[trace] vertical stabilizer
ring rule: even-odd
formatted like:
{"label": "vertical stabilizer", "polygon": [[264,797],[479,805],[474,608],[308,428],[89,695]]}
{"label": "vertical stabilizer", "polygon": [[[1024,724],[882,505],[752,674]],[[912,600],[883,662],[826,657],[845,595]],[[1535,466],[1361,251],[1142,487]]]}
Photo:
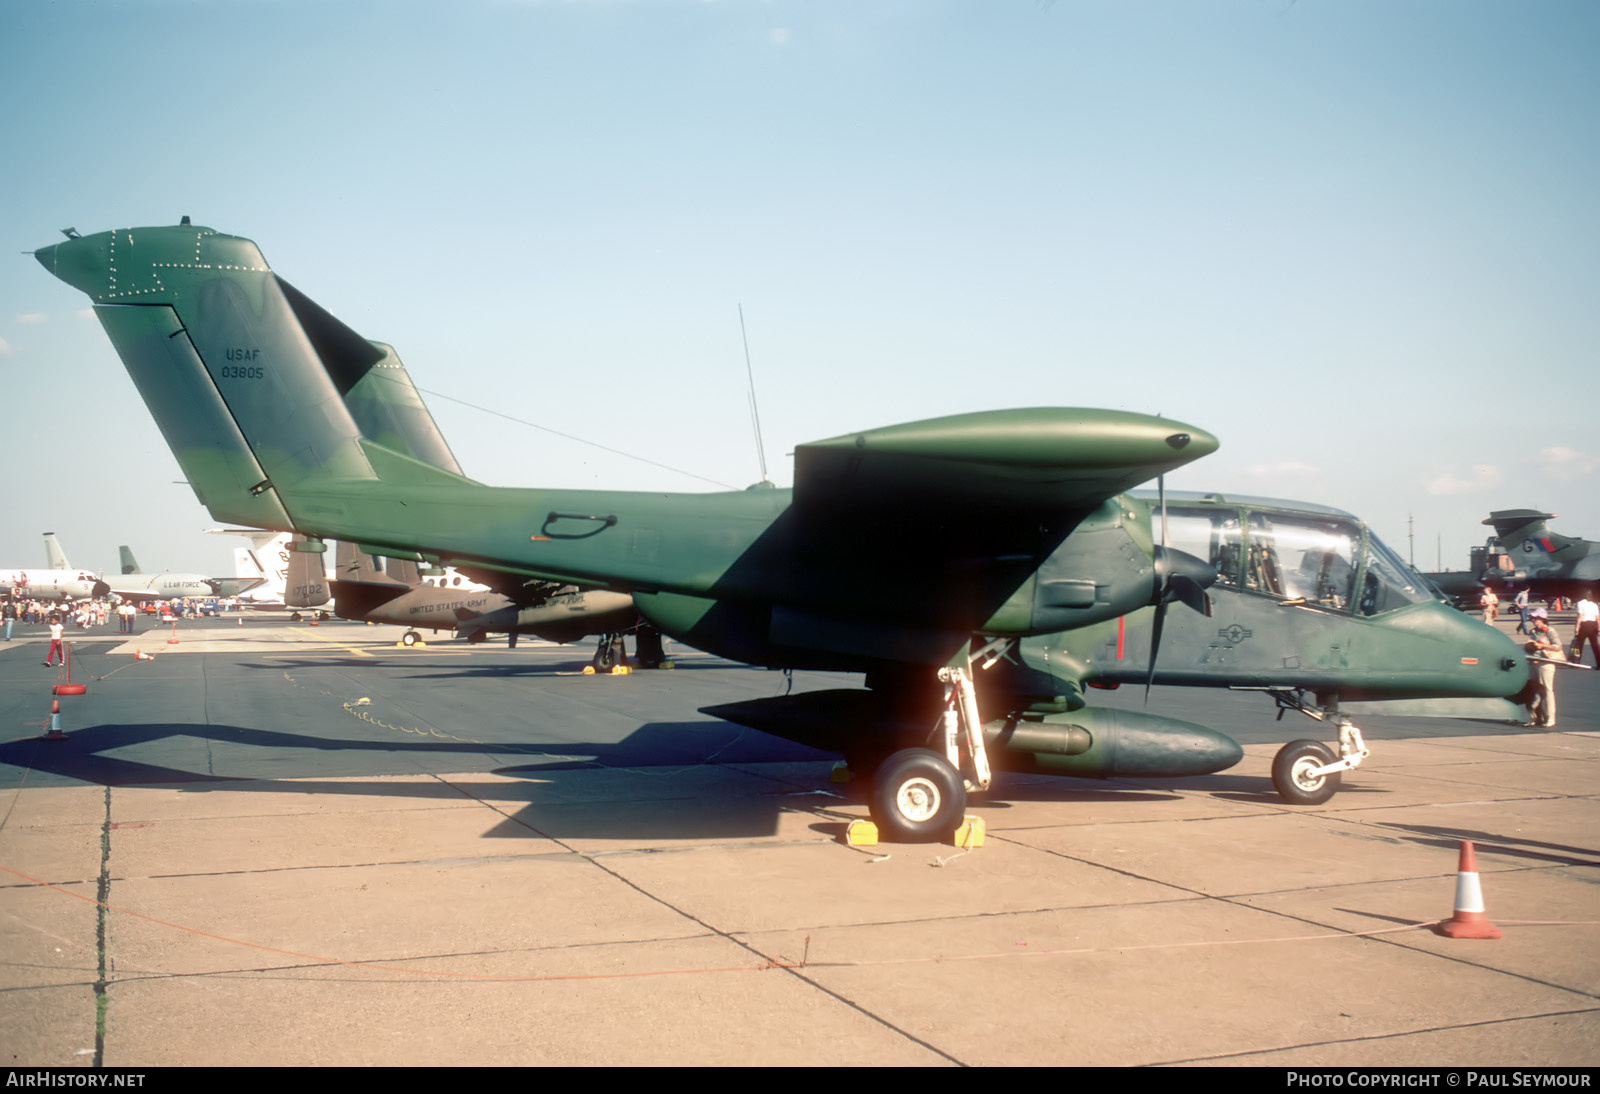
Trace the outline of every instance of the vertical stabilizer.
{"label": "vertical stabilizer", "polygon": [[416,562],[404,559],[391,558],[385,558],[385,571],[388,576],[397,582],[408,586],[414,586],[420,584],[422,580],[419,566]]}
{"label": "vertical stabilizer", "polygon": [[364,437],[435,467],[460,475],[464,473],[393,346],[378,342],[365,343],[383,354],[344,394],[345,403]]}
{"label": "vertical stabilizer", "polygon": [[1482,523],[1494,527],[1501,551],[1518,559],[1528,556],[1547,555],[1554,562],[1566,562],[1581,558],[1589,553],[1585,541],[1549,530],[1547,521],[1556,518],[1556,514],[1530,509],[1493,511]]}
{"label": "vertical stabilizer", "polygon": [[[119,230],[75,238],[34,252],[45,269],[90,295],[100,319],[201,502],[218,518],[266,528],[293,529],[297,489],[319,480],[375,481],[378,477],[364,451],[361,432],[342,399],[385,354],[276,278],[253,241],[187,225]],[[403,463],[389,473],[405,474]]]}
{"label": "vertical stabilizer", "polygon": [[376,557],[361,550],[359,546],[347,541],[338,541],[336,556],[335,579],[340,581],[367,584],[395,585],[400,584],[380,569]]}
{"label": "vertical stabilizer", "polygon": [[128,545],[121,545],[119,550],[121,573],[125,575],[138,573],[142,572]]}
{"label": "vertical stabilizer", "polygon": [[[326,603],[331,596],[322,553],[304,551],[291,549],[288,553],[285,604],[294,607],[317,607]],[[296,535],[294,539],[295,545],[306,542],[305,537]]]}
{"label": "vertical stabilizer", "polygon": [[269,576],[251,549],[244,547],[240,547],[233,550],[235,577],[243,579],[255,579],[265,582],[270,581]]}
{"label": "vertical stabilizer", "polygon": [[72,568],[57,540],[55,533],[51,532],[43,533],[46,559],[46,568],[52,570],[68,570]]}

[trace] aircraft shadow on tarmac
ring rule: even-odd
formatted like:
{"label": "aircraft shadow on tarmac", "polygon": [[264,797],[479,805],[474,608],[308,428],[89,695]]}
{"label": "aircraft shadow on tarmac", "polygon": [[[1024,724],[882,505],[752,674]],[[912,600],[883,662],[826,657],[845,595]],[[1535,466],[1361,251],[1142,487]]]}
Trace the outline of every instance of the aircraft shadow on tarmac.
{"label": "aircraft shadow on tarmac", "polygon": [[[110,787],[165,786],[186,791],[361,795],[460,802],[465,796],[486,802],[509,818],[486,832],[485,837],[536,838],[547,835],[665,839],[771,835],[781,813],[809,794],[801,783],[760,774],[752,765],[817,765],[831,761],[828,754],[727,723],[648,723],[617,742],[561,742],[558,746],[440,740],[331,738],[220,724],[109,724],[79,729],[58,743],[35,737],[0,743],[0,764],[14,771],[0,786],[42,785],[40,774]],[[663,778],[696,769],[711,773],[709,778]],[[375,777],[438,775],[439,779],[397,781]],[[818,790],[818,799],[838,801],[838,796]],[[818,784],[816,766],[804,781]]]}
{"label": "aircraft shadow on tarmac", "polygon": [[[603,838],[660,840],[770,836],[784,812],[843,805],[851,794],[824,781],[833,755],[725,722],[646,723],[618,742],[486,743],[459,740],[334,738],[221,724],[108,724],[77,729],[62,743],[32,738],[0,743],[0,763],[15,773],[0,785],[41,785],[39,774],[110,787],[165,786],[185,791],[354,795],[459,802],[464,797],[483,801],[506,816],[483,833],[485,838]],[[1178,796],[1165,788],[1111,781],[1003,774],[984,809],[1009,809],[1009,802],[1144,802],[1173,800]],[[1185,788],[1248,800],[1275,801],[1269,778],[1214,774],[1191,781]],[[830,837],[842,834],[844,824],[821,816],[811,829]],[[436,775],[439,779],[384,779],[379,776]]]}
{"label": "aircraft shadow on tarmac", "polygon": [[[275,655],[270,662],[239,661],[237,668],[278,672],[290,669],[324,669],[330,666],[391,669],[406,668],[419,669],[409,677],[434,680],[568,676],[583,675],[585,668],[591,665],[591,657],[574,655],[571,659],[525,658],[459,668],[457,658],[467,653],[467,648],[457,648],[441,654],[452,659],[447,662],[430,659],[428,655],[437,652],[431,649],[424,653],[395,652],[392,656],[384,652],[367,650],[360,654],[341,656],[335,653],[321,653],[303,656]],[[635,672],[699,673],[709,671],[747,671],[747,667],[709,657],[675,662],[670,670],[649,670],[633,667]]]}
{"label": "aircraft shadow on tarmac", "polygon": [[1516,835],[1455,827],[1379,822],[1384,828],[1411,834],[1403,837],[1406,841],[1426,846],[1448,849],[1457,848],[1462,840],[1473,840],[1477,854],[1515,858],[1538,863],[1560,865],[1600,866],[1600,849],[1530,840]]}

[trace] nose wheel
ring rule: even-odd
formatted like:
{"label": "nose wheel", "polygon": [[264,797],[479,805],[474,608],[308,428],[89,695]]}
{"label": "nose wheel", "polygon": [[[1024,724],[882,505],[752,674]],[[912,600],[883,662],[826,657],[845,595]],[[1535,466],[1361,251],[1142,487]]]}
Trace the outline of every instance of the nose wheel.
{"label": "nose wheel", "polygon": [[1320,805],[1332,798],[1339,788],[1341,775],[1336,771],[1320,775],[1323,769],[1335,763],[1334,753],[1319,741],[1299,740],[1286,745],[1276,755],[1272,769],[1273,783],[1279,794],[1289,803],[1299,805]]}
{"label": "nose wheel", "polygon": [[1272,780],[1280,796],[1291,805],[1318,805],[1330,800],[1340,787],[1342,772],[1356,769],[1370,754],[1361,731],[1338,711],[1336,700],[1325,709],[1307,702],[1300,691],[1274,693],[1280,720],[1284,711],[1295,710],[1319,721],[1333,721],[1339,733],[1339,753],[1316,741],[1297,740],[1285,745],[1275,756],[1272,768]]}

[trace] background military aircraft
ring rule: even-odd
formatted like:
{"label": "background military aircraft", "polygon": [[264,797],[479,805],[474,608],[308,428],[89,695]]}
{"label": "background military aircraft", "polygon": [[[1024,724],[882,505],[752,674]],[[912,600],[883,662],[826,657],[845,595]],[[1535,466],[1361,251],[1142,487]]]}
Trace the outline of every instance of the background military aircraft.
{"label": "background military aircraft", "polygon": [[[241,591],[236,594],[244,606],[265,611],[290,610],[296,620],[300,618],[300,609],[324,607],[330,599],[329,582],[325,567],[325,550],[319,542],[313,551],[296,550],[307,542],[306,537],[296,533],[244,528],[207,529],[209,534],[242,536],[251,540],[251,547],[234,549],[235,572]],[[316,614],[325,619],[329,615],[324,611]]]}
{"label": "background military aircraft", "polygon": [[55,601],[67,599],[81,599],[107,595],[111,588],[97,575],[88,571],[65,568],[46,568],[33,567],[0,570],[0,590],[19,598]]}
{"label": "background military aircraft", "polygon": [[1469,570],[1428,573],[1423,575],[1444,593],[1471,607],[1486,586],[1503,597],[1525,586],[1533,597],[1580,597],[1600,587],[1600,543],[1553,532],[1546,523],[1558,515],[1533,509],[1513,509],[1492,512],[1482,523],[1495,529],[1484,546],[1471,548]]}
{"label": "background military aircraft", "polygon": [[[234,596],[257,583],[259,579],[215,578],[196,573],[164,572],[142,573],[128,545],[119,548],[121,571],[116,574],[100,574],[100,580],[112,594],[126,600],[159,600]],[[71,568],[55,533],[44,533],[47,562],[54,568],[66,570]]]}
{"label": "background military aircraft", "polygon": [[[988,788],[990,747],[1037,757],[1085,757],[1094,774],[1199,774],[1236,762],[1239,746],[1210,728],[1151,715],[1084,710],[1084,668],[1056,658],[1049,636],[1105,625],[1150,607],[1153,662],[1170,603],[1199,611],[1222,566],[1161,543],[1151,504],[1124,492],[1216,449],[1216,438],[1184,423],[1134,413],[1073,409],[986,411],[868,430],[796,447],[794,488],[697,495],[491,488],[467,478],[413,429],[427,413],[414,389],[384,386],[393,350],[362,338],[274,274],[252,241],[185,224],[78,236],[35,253],[47,270],[90,295],[97,314],[200,499],[217,518],[349,540],[370,553],[631,594],[640,614],[663,632],[700,649],[757,665],[863,672],[867,688],[768,706],[770,725],[823,718],[877,768],[869,803],[889,836],[924,840],[948,834],[963,815],[967,787]],[[1464,694],[1508,695],[1523,686],[1523,662],[1506,637],[1454,616],[1457,659]],[[1305,652],[1328,683],[1390,673],[1356,643]],[[1364,600],[1376,571],[1365,538],[1342,554],[1349,603]],[[1391,633],[1430,634],[1446,610],[1432,602],[1416,604]],[[1010,657],[1014,668],[986,689],[980,716],[972,668]],[[1321,596],[1281,598],[1266,615],[1305,606],[1331,611]]]}
{"label": "background military aircraft", "polygon": [[348,542],[339,542],[332,589],[336,614],[343,618],[407,626],[402,641],[409,646],[420,640],[419,630],[448,630],[478,643],[492,634],[506,634],[513,648],[519,635],[527,634],[563,644],[594,635],[600,639],[593,661],[595,669],[608,670],[621,662],[623,634],[635,632],[639,662],[647,666],[659,665],[663,659],[659,636],[640,620],[629,595],[547,582],[518,583],[513,590],[527,602],[523,603],[478,584],[431,584],[418,578],[415,565],[392,559],[381,569],[377,559]]}

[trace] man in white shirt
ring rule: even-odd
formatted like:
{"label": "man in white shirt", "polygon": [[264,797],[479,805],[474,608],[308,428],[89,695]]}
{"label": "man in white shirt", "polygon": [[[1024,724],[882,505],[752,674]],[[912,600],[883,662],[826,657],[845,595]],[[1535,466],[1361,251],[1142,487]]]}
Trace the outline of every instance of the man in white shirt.
{"label": "man in white shirt", "polygon": [[1569,659],[1574,663],[1582,663],[1583,643],[1587,640],[1595,655],[1596,667],[1600,669],[1600,606],[1594,601],[1595,591],[1590,589],[1583,598],[1578,601],[1576,607],[1576,627]]}

